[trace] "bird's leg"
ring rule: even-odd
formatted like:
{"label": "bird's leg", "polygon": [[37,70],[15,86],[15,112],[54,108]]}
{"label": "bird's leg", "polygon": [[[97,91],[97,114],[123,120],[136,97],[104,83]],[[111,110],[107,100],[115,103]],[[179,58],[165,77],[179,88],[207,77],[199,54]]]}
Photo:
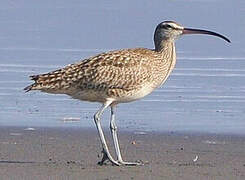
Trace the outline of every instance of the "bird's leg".
{"label": "bird's leg", "polygon": [[103,165],[104,161],[108,159],[113,163],[111,164],[117,165],[121,165],[116,161],[114,160],[109,152],[109,151],[105,138],[101,125],[100,120],[100,118],[105,109],[113,102],[109,101],[105,103],[94,116],[94,119],[98,132],[101,142],[103,150],[102,149],[103,156],[102,160],[97,164]]}
{"label": "bird's leg", "polygon": [[115,121],[115,116],[114,107],[112,104],[111,109],[111,115],[110,128],[111,132],[114,145],[115,149],[115,150],[117,157],[118,162],[122,162],[123,161],[121,155],[119,144],[117,134],[117,127]]}
{"label": "bird's leg", "polygon": [[123,165],[132,165],[130,166],[138,165],[142,165],[142,163],[134,162],[126,162],[122,160],[122,158],[119,144],[117,134],[117,128],[115,120],[115,111],[114,113],[115,106],[113,105],[111,105],[111,115],[110,128],[112,136],[112,137],[114,144],[115,150],[117,157],[118,164],[119,163]]}

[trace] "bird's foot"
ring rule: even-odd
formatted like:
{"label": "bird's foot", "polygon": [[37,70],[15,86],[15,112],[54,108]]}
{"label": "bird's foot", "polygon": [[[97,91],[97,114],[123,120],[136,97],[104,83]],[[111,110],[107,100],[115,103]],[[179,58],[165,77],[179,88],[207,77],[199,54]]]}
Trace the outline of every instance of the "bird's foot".
{"label": "bird's foot", "polygon": [[119,165],[132,166],[141,166],[145,164],[142,162],[127,162],[122,160],[117,162],[121,164]]}
{"label": "bird's foot", "polygon": [[106,165],[106,163],[104,162],[108,161],[112,163],[112,165],[121,166],[121,165],[128,166],[140,166],[145,164],[141,161],[135,162],[129,162],[121,160],[117,160],[117,161],[112,158],[110,154],[108,157],[108,154],[103,150],[102,149],[102,153],[103,155],[102,160],[98,162],[98,165]]}
{"label": "bird's foot", "polygon": [[98,165],[102,165],[100,166],[105,165],[105,161],[107,161],[107,160],[111,162],[113,165],[120,166],[120,164],[117,160],[116,162],[109,154],[110,158],[108,157],[107,153],[103,150],[102,149],[102,153],[103,155],[102,160],[98,162]]}
{"label": "bird's foot", "polygon": [[141,166],[145,164],[141,162],[131,162],[119,161],[121,162],[117,161],[112,161],[108,158],[109,159],[104,159],[106,160],[102,159],[102,160],[98,162],[98,165],[102,165],[100,166],[105,165],[106,165],[105,161],[107,161],[107,160],[111,162],[113,164],[111,165],[122,166]]}

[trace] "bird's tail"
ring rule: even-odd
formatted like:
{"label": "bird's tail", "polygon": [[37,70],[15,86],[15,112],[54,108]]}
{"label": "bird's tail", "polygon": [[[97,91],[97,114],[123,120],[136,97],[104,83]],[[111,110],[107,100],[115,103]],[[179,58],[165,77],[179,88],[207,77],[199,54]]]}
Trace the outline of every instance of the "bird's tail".
{"label": "bird's tail", "polygon": [[25,92],[27,92],[31,91],[34,84],[33,84],[31,85],[30,85],[24,88]]}
{"label": "bird's tail", "polygon": [[35,75],[30,76],[30,79],[35,81],[34,83],[24,88],[25,91],[27,92],[33,90],[40,90],[44,92],[53,93],[62,93],[62,83],[61,76],[62,78],[62,73],[60,73],[60,70],[59,70],[45,74]]}
{"label": "bird's tail", "polygon": [[[74,73],[73,68],[74,70],[74,65],[70,65],[65,68],[56,70],[48,73],[43,74],[35,75],[30,76],[30,79],[35,81],[34,83],[24,88],[25,91],[27,92],[33,90],[40,90],[44,92],[53,93],[66,93],[67,91],[70,87],[70,85],[73,81],[74,74],[78,74],[79,73]],[[69,87],[68,89],[66,88]]]}
{"label": "bird's tail", "polygon": [[35,81],[36,82],[24,88],[25,92],[28,92],[32,90],[38,90],[38,88],[36,87],[40,86],[40,82],[39,84],[38,81],[40,75],[34,75],[30,76],[30,79]]}

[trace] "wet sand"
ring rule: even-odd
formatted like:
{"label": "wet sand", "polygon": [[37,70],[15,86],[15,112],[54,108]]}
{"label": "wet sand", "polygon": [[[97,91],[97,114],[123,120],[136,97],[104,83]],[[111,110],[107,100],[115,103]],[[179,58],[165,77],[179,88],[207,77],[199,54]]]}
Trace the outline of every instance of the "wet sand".
{"label": "wet sand", "polygon": [[[112,179],[186,179],[190,180],[203,179],[223,179],[245,179],[245,136],[183,133],[166,133],[148,132],[146,133],[120,132],[120,140],[122,152],[124,159],[133,161],[140,160],[146,163],[144,166],[132,167],[119,167],[108,164],[103,166],[96,165],[101,157],[99,140],[95,130],[79,128],[44,128],[26,129],[23,127],[0,127],[0,175],[1,179],[95,179],[101,180]],[[109,132],[107,132],[108,141],[112,139],[109,137]]]}

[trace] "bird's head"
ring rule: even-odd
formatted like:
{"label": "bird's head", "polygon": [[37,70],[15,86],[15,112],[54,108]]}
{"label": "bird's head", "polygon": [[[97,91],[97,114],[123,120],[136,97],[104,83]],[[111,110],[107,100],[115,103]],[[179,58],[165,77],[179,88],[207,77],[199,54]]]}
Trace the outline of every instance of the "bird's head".
{"label": "bird's head", "polygon": [[206,30],[198,29],[186,28],[182,26],[175,22],[171,21],[165,21],[157,25],[155,32],[154,37],[155,44],[157,42],[168,41],[172,41],[176,40],[179,36],[186,34],[204,34],[216,36],[221,38],[228,42],[230,42],[230,40],[224,36],[215,32],[210,31]]}
{"label": "bird's head", "polygon": [[166,40],[174,40],[178,38],[179,36],[183,34],[184,27],[183,27],[175,22],[171,21],[165,21],[161,23],[156,27],[155,34],[156,37],[155,38]]}

